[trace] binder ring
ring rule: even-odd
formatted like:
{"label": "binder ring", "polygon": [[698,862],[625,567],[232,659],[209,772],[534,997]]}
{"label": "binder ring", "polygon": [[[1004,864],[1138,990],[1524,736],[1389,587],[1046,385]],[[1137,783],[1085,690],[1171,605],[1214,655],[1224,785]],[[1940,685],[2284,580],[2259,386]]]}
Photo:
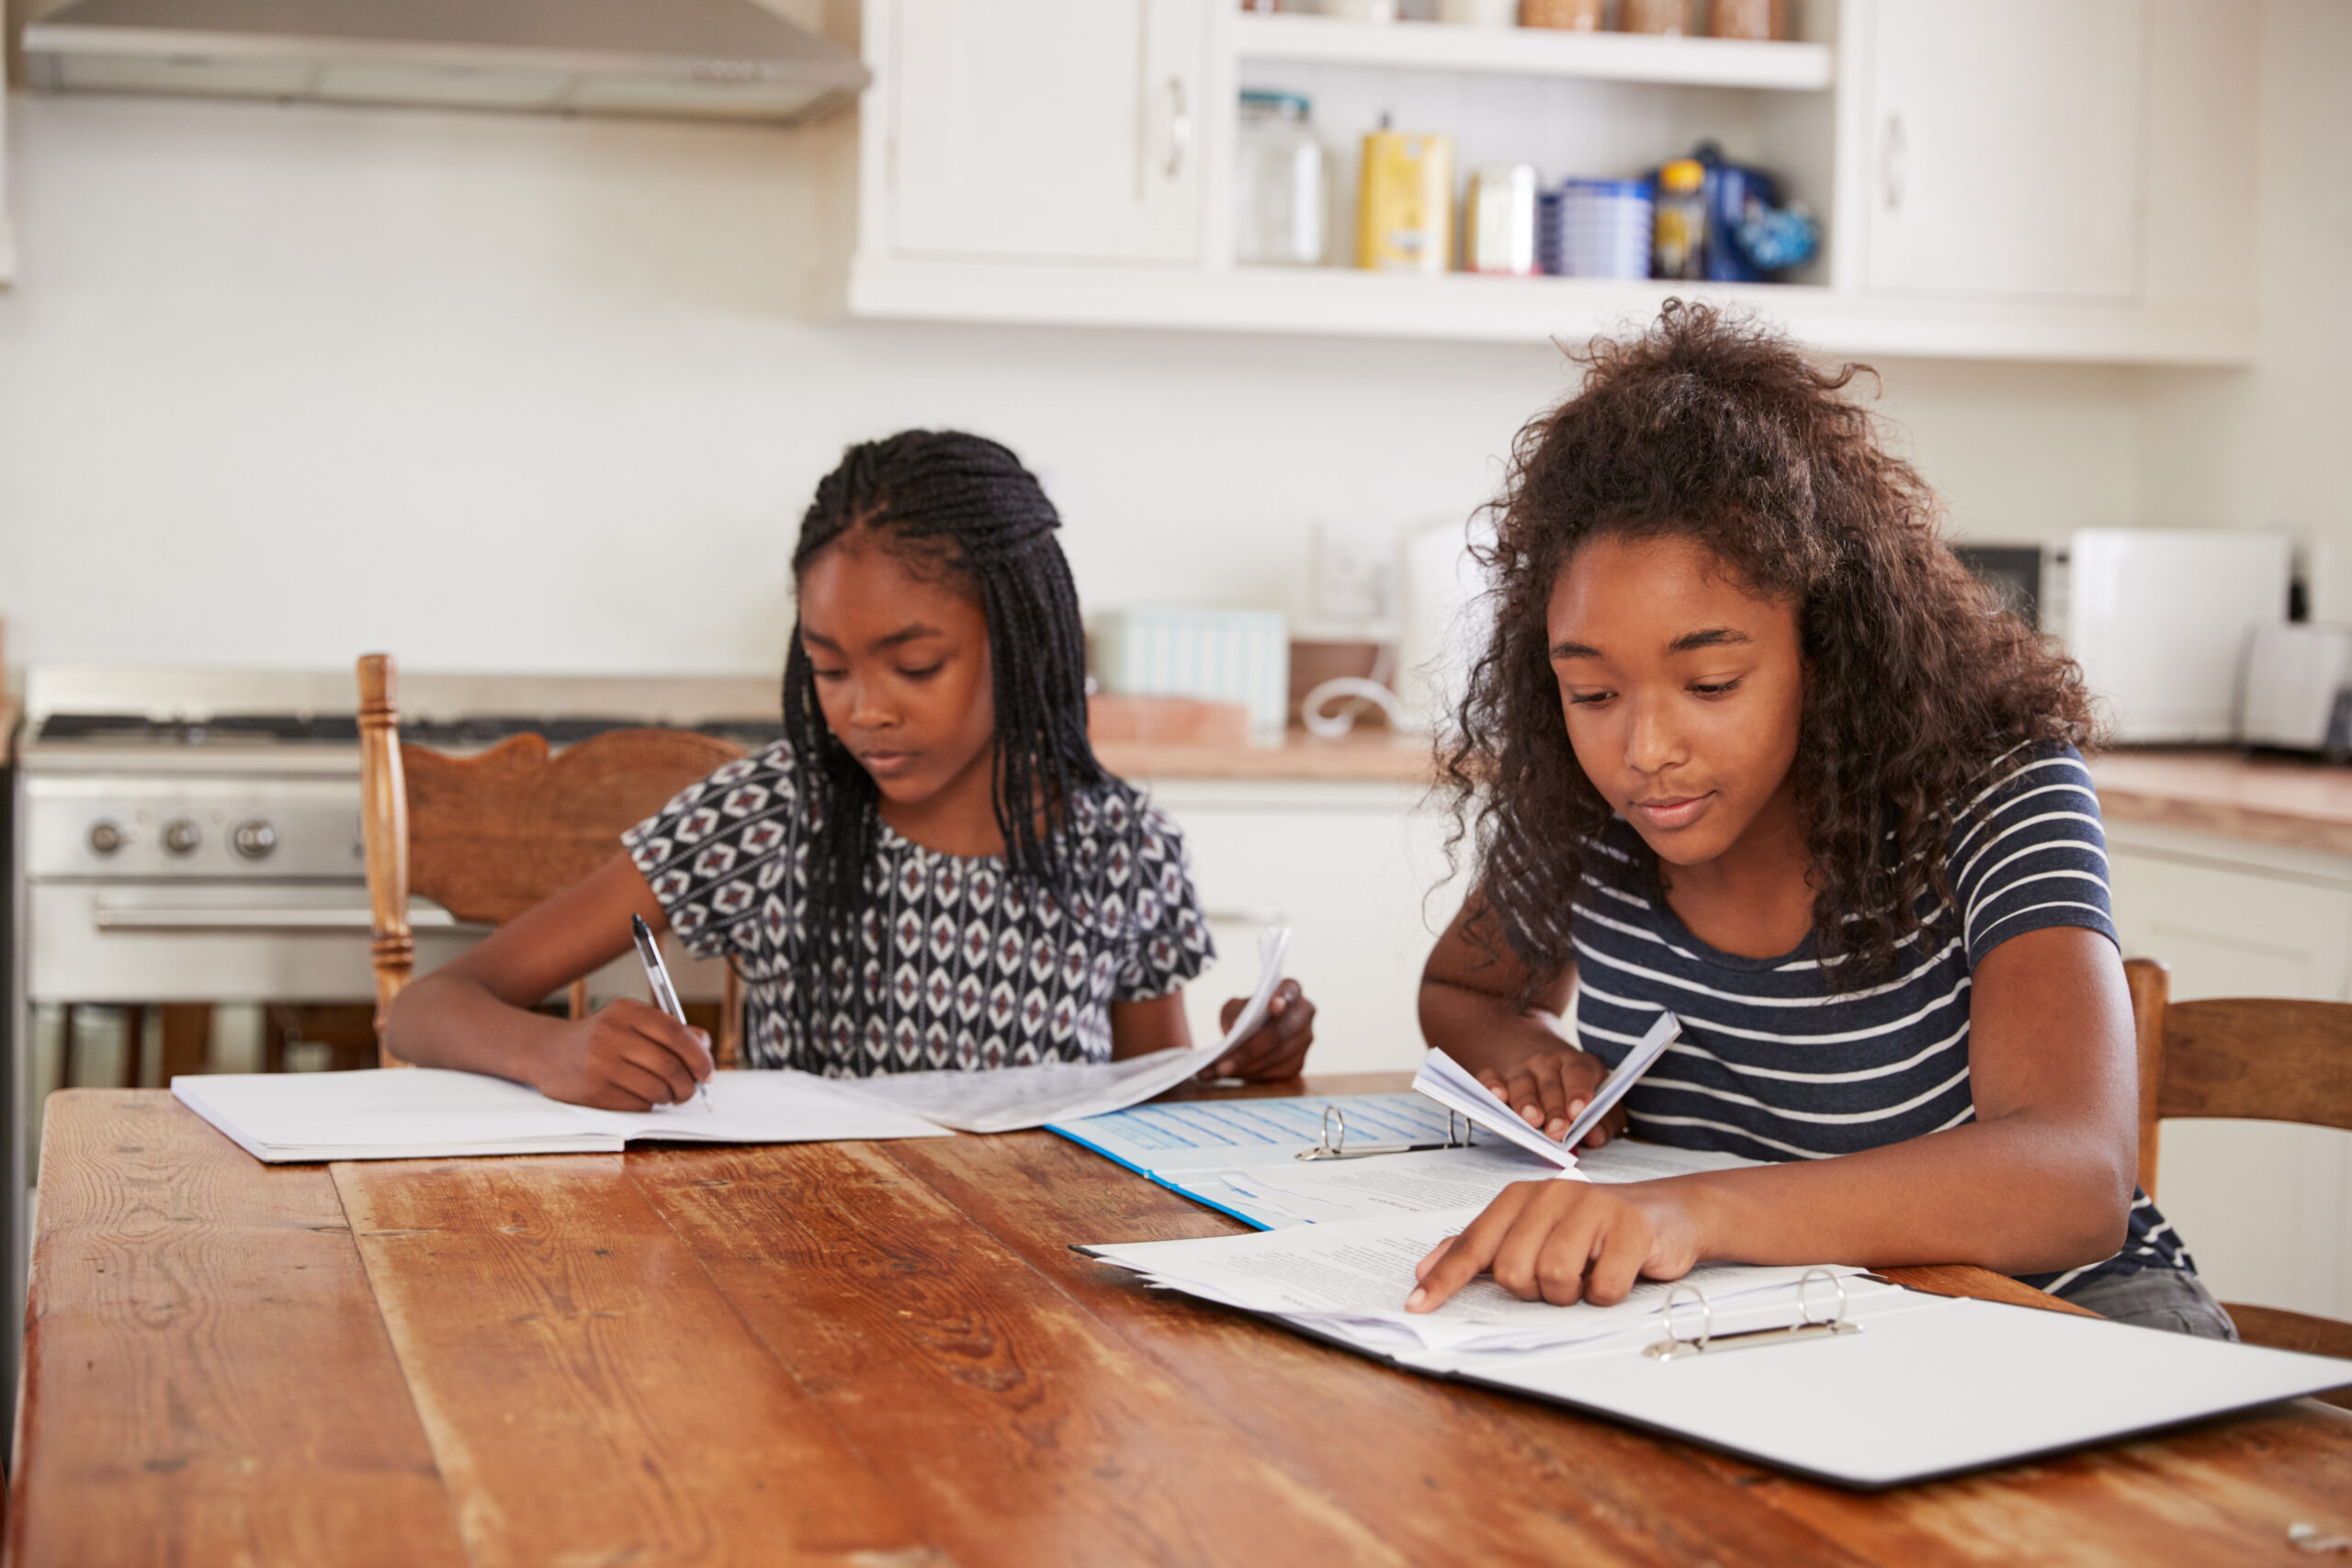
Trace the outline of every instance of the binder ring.
{"label": "binder ring", "polygon": [[[1826,1327],[1834,1331],[1845,1323],[1848,1313],[1848,1296],[1842,1282],[1833,1271],[1826,1268],[1810,1269],[1799,1280],[1798,1300],[1800,1327]],[[1816,1277],[1827,1280],[1837,1294],[1837,1310],[1833,1316],[1817,1322],[1812,1315],[1807,1301],[1808,1287]]]}
{"label": "binder ring", "polygon": [[[1344,1113],[1339,1106],[1327,1104],[1322,1112],[1318,1147],[1311,1153],[1313,1157],[1339,1158],[1342,1156],[1346,1134]],[[1337,1137],[1332,1136],[1335,1120],[1337,1124]]]}
{"label": "binder ring", "polygon": [[[1680,1281],[1672,1287],[1661,1309],[1661,1314],[1672,1352],[1699,1352],[1706,1349],[1712,1338],[1712,1308],[1703,1292],[1694,1285]],[[1695,1337],[1687,1337],[1677,1332],[1674,1313],[1677,1303],[1686,1294],[1697,1303],[1702,1314],[1699,1332]]]}

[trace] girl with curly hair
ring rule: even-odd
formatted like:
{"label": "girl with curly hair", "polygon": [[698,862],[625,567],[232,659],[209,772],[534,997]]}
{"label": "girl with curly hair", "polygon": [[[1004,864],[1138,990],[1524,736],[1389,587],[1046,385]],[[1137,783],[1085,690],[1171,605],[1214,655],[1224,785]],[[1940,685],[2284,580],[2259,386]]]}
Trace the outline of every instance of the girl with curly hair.
{"label": "girl with curly hair", "polygon": [[1423,1262],[1408,1307],[1430,1311],[1483,1270],[1523,1299],[1620,1301],[1638,1278],[1676,1279],[1701,1261],[1971,1262],[2016,1275],[2115,1318],[2234,1338],[2166,1223],[2135,1187],[2137,1103],[2133,1024],[2110,912],[2099,810],[2080,751],[2095,727],[2077,668],[1978,585],[1939,536],[1935,498],[1842,392],[1857,371],[1821,372],[1780,337],[1674,301],[1646,335],[1593,346],[1582,390],[1521,433],[1488,558],[1496,623],[1469,682],[1445,772],[1476,863],[1476,886],[1426,965],[1419,1009],[1425,1034],[1555,1138],[1664,1010],[1681,1032],[1611,1120],[1651,1142],[1745,1156],[1736,1167],[1632,1184],[1519,1183]]}

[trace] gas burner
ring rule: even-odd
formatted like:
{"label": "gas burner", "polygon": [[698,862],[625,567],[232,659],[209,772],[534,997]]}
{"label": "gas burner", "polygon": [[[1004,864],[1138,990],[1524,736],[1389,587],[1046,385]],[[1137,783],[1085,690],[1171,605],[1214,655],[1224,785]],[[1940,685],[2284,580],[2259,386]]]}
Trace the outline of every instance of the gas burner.
{"label": "gas burner", "polygon": [[260,742],[309,742],[348,745],[357,740],[356,720],[352,716],[305,716],[288,714],[224,714],[199,720],[159,720],[130,714],[60,713],[51,714],[41,721],[36,738],[41,740],[91,740],[181,745],[231,744]]}
{"label": "gas burner", "polygon": [[700,733],[732,742],[752,751],[757,751],[783,739],[785,735],[785,727],[781,720],[743,720],[708,723],[695,727]]}

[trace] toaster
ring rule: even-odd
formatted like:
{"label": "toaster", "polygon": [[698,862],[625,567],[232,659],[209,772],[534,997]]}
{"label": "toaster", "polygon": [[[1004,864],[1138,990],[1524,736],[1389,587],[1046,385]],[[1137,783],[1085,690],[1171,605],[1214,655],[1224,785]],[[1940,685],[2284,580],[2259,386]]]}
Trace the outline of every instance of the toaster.
{"label": "toaster", "polygon": [[2239,715],[2239,736],[2245,744],[2328,753],[2332,761],[2352,760],[2352,626],[2298,624],[2266,625],[2253,630],[2245,665]]}

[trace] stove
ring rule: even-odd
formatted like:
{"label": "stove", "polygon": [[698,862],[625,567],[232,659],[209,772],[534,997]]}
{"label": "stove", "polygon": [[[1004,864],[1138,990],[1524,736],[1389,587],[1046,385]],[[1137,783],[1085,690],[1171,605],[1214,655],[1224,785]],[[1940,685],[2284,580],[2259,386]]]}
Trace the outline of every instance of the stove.
{"label": "stove", "polygon": [[[364,1003],[372,998],[354,676],[350,672],[39,668],[28,671],[15,778],[8,1085],[12,1198],[0,1222],[13,1284],[6,1322],[21,1321],[25,1185],[45,1085],[31,1082],[31,1010],[49,1004]],[[559,748],[615,728],[653,726],[703,730],[755,750],[781,734],[776,677],[624,678],[436,674],[401,672],[402,739],[462,754],[529,732]],[[413,907],[420,972],[451,957],[481,936],[422,899]],[[592,995],[639,994],[634,971],[622,964],[591,981]],[[718,995],[718,969],[681,965],[681,991]]]}

